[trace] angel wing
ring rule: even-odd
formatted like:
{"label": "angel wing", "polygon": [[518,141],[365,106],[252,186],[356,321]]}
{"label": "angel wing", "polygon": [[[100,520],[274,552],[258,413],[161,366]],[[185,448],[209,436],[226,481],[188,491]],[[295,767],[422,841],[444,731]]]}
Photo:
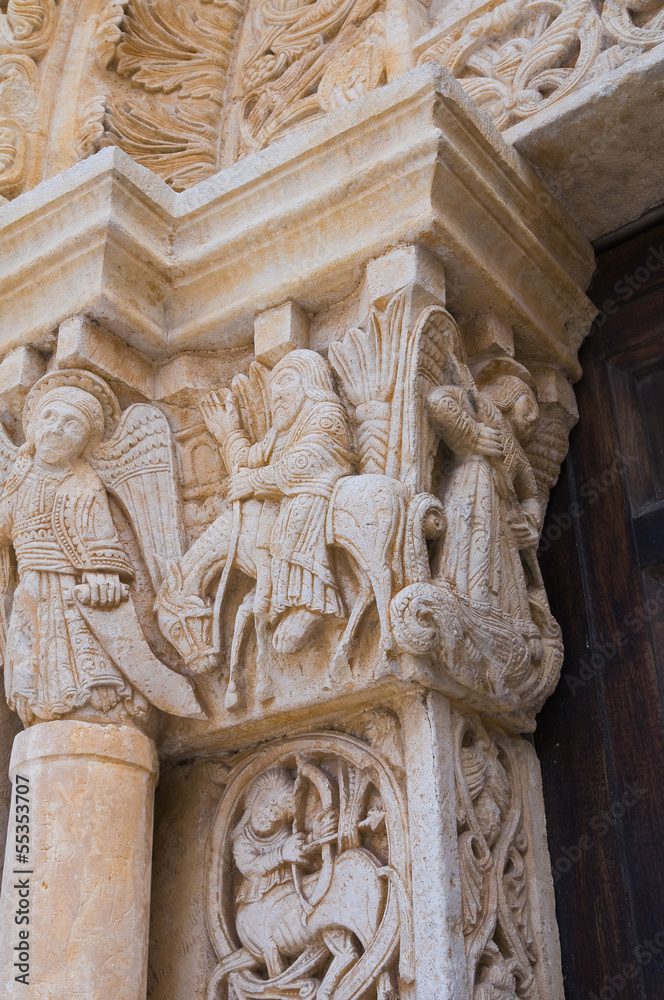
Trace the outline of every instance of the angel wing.
{"label": "angel wing", "polygon": [[539,420],[535,433],[525,448],[527,457],[531,464],[536,482],[541,513],[540,518],[540,528],[545,514],[551,489],[558,479],[562,463],[567,453],[569,430],[567,425],[558,417],[545,415]]}
{"label": "angel wing", "polygon": [[404,331],[399,350],[399,372],[392,402],[388,459],[386,473],[397,477],[418,492],[429,492],[431,488],[431,477],[438,437],[428,415],[426,401],[430,391],[440,385],[453,385],[466,389],[473,399],[477,390],[466,363],[460,332],[455,320],[443,306],[433,305],[422,309],[411,328]]}
{"label": "angel wing", "polygon": [[12,442],[8,436],[2,423],[0,421],[0,489],[3,487],[15,463],[19,450]]}
{"label": "angel wing", "polygon": [[411,325],[408,309],[408,292],[405,288],[391,298],[384,313],[372,308],[367,331],[353,329],[330,348],[329,360],[341,383],[346,397],[354,408],[361,473],[375,472],[398,478],[418,491],[429,489],[434,446],[434,437],[424,411],[427,391],[442,383],[471,387],[472,379],[465,365],[459,331],[450,314],[441,306],[433,305],[422,310]]}
{"label": "angel wing", "polygon": [[168,565],[180,559],[183,552],[181,528],[182,522],[170,428],[164,415],[155,407],[148,404],[134,404],[124,412],[113,436],[99,445],[89,461],[108,490],[113,493],[125,510],[137,535],[155,591],[159,590]]}
{"label": "angel wing", "polygon": [[270,427],[269,369],[257,362],[253,362],[250,367],[248,375],[240,374],[235,376],[232,381],[231,387],[239,407],[242,424],[254,443],[262,441]]}

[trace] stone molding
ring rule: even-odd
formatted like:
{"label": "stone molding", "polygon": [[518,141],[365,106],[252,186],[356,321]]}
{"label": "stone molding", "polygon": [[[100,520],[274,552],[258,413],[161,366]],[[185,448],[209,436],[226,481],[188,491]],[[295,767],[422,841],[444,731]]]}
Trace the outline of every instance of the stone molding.
{"label": "stone molding", "polygon": [[425,66],[302,129],[277,145],[247,158],[190,191],[177,194],[117,149],[105,150],[0,209],[2,244],[0,287],[4,302],[0,339],[3,351],[27,342],[38,344],[67,316],[82,311],[133,346],[158,359],[179,351],[238,346],[250,342],[254,314],[293,298],[309,313],[319,312],[350,293],[359,282],[366,259],[399,242],[416,242],[435,252],[447,267],[448,303],[457,315],[489,307],[505,312],[524,357],[537,354],[542,344],[574,379],[579,373],[575,355],[593,314],[582,293],[593,269],[592,253],[583,235],[529,166],[510,149],[448,75]]}

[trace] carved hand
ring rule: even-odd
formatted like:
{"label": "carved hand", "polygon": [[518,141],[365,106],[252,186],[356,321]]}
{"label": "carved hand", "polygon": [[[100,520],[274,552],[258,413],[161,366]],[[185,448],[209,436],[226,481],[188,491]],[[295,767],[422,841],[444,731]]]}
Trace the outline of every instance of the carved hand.
{"label": "carved hand", "polygon": [[530,523],[526,520],[520,518],[516,513],[508,518],[513,536],[519,548],[522,549],[533,547],[537,542],[538,538],[537,533]]}
{"label": "carved hand", "polygon": [[114,686],[106,685],[101,685],[92,689],[90,696],[90,701],[92,705],[96,710],[104,712],[108,711],[117,705],[119,698],[117,690]]}
{"label": "carved hand", "polygon": [[227,388],[220,392],[212,392],[201,401],[200,406],[201,413],[208,429],[219,443],[223,443],[231,432],[240,430],[240,420],[231,389]]}
{"label": "carved hand", "polygon": [[90,608],[113,608],[118,606],[125,595],[125,592],[117,573],[87,572],[84,574],[84,581],[88,584],[90,591]]}
{"label": "carved hand", "polygon": [[253,495],[254,491],[250,481],[248,470],[240,470],[231,477],[227,495],[227,499],[231,502],[249,497]]}
{"label": "carved hand", "polygon": [[504,445],[502,432],[485,424],[479,424],[479,432],[475,442],[475,451],[480,454],[489,457],[502,457]]}
{"label": "carved hand", "polygon": [[301,832],[290,836],[285,842],[282,848],[282,857],[285,862],[297,864],[305,863],[306,859],[305,842],[305,835]]}
{"label": "carved hand", "polygon": [[330,808],[314,820],[313,827],[313,835],[315,840],[324,840],[338,831],[339,819],[338,811],[334,808]]}

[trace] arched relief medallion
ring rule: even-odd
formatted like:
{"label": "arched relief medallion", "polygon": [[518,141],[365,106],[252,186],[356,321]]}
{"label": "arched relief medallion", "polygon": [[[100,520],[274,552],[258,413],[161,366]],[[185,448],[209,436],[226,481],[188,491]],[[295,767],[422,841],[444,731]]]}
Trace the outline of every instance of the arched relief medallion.
{"label": "arched relief medallion", "polygon": [[396,992],[396,967],[402,980],[412,981],[412,943],[406,809],[399,786],[387,762],[359,740],[346,735],[327,733],[283,740],[246,758],[231,775],[213,823],[208,847],[210,860],[206,890],[208,931],[220,961],[210,981],[208,998],[279,1000],[298,997],[320,1000],[353,1000],[362,996],[388,997]]}

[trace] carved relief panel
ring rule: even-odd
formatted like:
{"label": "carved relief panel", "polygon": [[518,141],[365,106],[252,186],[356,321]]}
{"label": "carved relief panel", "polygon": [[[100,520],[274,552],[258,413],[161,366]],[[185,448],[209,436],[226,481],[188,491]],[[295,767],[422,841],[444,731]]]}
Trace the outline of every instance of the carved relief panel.
{"label": "carved relief panel", "polygon": [[419,62],[436,61],[452,72],[470,96],[493,118],[501,130],[543,110],[593,79],[630,60],[664,40],[664,11],[660,2],[646,4],[627,0],[607,0],[598,6],[587,0],[566,0],[544,4],[490,0],[439,32],[439,37],[422,52]]}
{"label": "carved relief panel", "polygon": [[[306,347],[287,351],[271,369],[256,361],[209,393],[210,373],[200,357],[203,388],[175,396],[176,404],[131,403],[123,412],[109,385],[91,371],[54,368],[33,386],[21,413],[28,441],[20,449],[4,434],[6,546],[17,553],[19,582],[8,632],[9,673],[26,656],[26,678],[42,655],[39,642],[20,653],[15,641],[36,615],[53,613],[41,575],[53,564],[62,596],[72,652],[85,643],[96,680],[79,687],[62,678],[52,693],[18,687],[9,699],[27,721],[62,716],[89,704],[104,717],[134,691],[140,662],[146,678],[138,688],[151,704],[182,716],[201,714],[192,686],[207,715],[217,721],[281,711],[397,679],[418,678],[518,729],[531,728],[534,715],[557,679],[562,652],[559,630],[549,611],[535,555],[548,489],[557,474],[572,417],[551,371],[539,365],[533,374],[515,358],[510,327],[483,348],[476,332],[465,336],[473,351],[468,358],[460,328],[444,306],[406,286],[372,307],[363,323],[330,344],[327,357]],[[52,454],[38,401],[55,392],[52,420],[82,424],[71,454]],[[32,507],[46,534],[26,563],[23,535],[38,528],[21,520]],[[5,592],[13,592],[11,563],[7,560]],[[130,666],[135,681],[125,691]]]}
{"label": "carved relief panel", "polygon": [[[47,373],[29,390],[23,409],[24,444],[18,449],[1,429],[2,493],[0,503],[3,607],[10,598],[9,620],[1,622],[6,698],[25,726],[64,717],[149,725],[150,705],[178,714],[202,716],[189,682],[166,665],[170,658],[162,640],[155,643],[155,622],[145,591],[155,594],[161,587],[163,568],[181,555],[180,515],[169,424],[157,407],[136,403],[123,412],[112,389],[91,371],[62,369]],[[146,631],[159,655],[147,644]]]}
{"label": "carved relief panel", "polygon": [[284,1000],[293,996],[342,999],[360,995],[394,996],[398,977],[408,983],[413,977],[406,810],[399,785],[386,760],[361,741],[345,734],[321,733],[282,741],[249,755],[231,771],[210,836],[207,899],[207,924],[219,961],[209,985],[208,1000],[224,996]]}
{"label": "carved relief panel", "polygon": [[533,928],[531,910],[534,872],[529,834],[529,818],[524,794],[527,780],[514,740],[483,724],[478,717],[466,717],[453,713],[455,779],[464,934],[469,982],[474,1000],[496,1000],[500,998],[532,998],[541,996],[541,985],[538,981],[541,963],[538,938]]}

